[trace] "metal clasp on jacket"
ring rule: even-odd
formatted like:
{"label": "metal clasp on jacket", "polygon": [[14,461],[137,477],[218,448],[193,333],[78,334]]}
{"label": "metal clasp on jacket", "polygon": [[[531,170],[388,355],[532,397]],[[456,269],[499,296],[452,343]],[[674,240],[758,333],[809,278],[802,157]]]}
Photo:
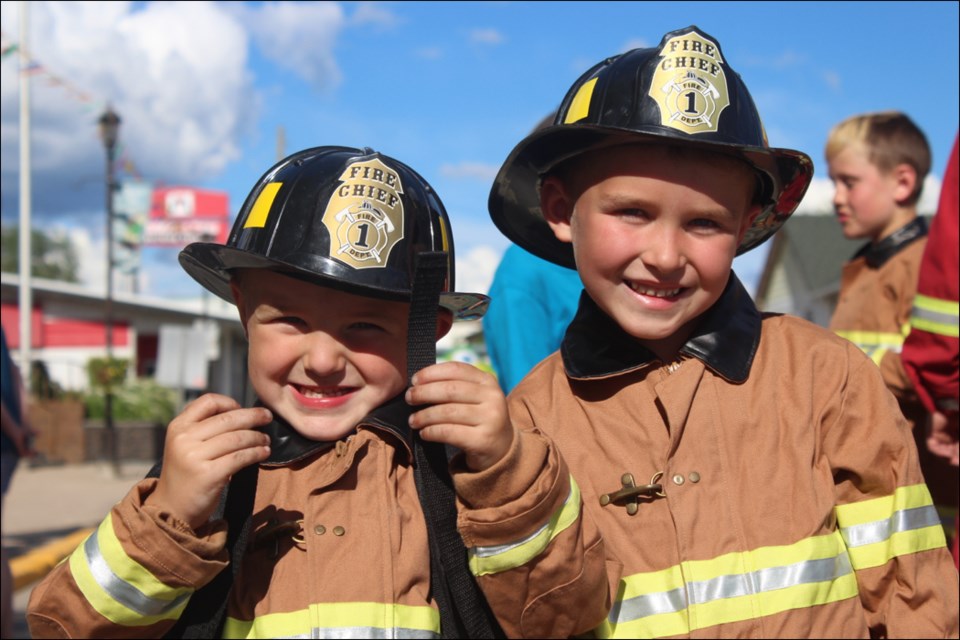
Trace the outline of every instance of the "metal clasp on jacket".
{"label": "metal clasp on jacket", "polygon": [[271,557],[277,558],[279,554],[279,542],[282,537],[288,534],[296,546],[305,550],[305,540],[303,536],[303,519],[290,520],[281,522],[277,518],[273,518],[268,521],[266,526],[256,533],[254,541],[254,546],[259,547],[266,544],[272,544],[272,548]]}
{"label": "metal clasp on jacket", "polygon": [[626,510],[629,515],[633,515],[637,513],[639,506],[639,497],[643,496],[652,500],[657,497],[665,497],[662,485],[658,481],[664,472],[656,472],[648,484],[636,486],[632,473],[625,473],[621,478],[622,488],[616,492],[600,495],[600,506],[606,506],[612,503],[617,504],[626,503]]}

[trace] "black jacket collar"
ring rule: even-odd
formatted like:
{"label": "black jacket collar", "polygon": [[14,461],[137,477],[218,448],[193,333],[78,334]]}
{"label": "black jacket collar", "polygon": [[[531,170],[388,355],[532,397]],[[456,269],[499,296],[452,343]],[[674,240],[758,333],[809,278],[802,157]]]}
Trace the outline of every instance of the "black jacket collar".
{"label": "black jacket collar", "polygon": [[876,244],[868,243],[859,249],[854,258],[864,258],[868,266],[875,269],[880,267],[887,261],[908,245],[917,240],[926,236],[928,230],[926,220],[919,216]]}
{"label": "black jacket collar", "polygon": [[[733,272],[721,297],[702,317],[692,336],[680,350],[681,354],[697,358],[717,374],[734,383],[740,383],[746,380],[759,343],[761,327],[761,316],[753,301],[736,276]],[[594,303],[585,290],[581,295],[578,311],[568,328],[561,346],[561,354],[567,375],[575,380],[607,377],[632,371],[657,360],[656,356],[623,330]]]}
{"label": "black jacket collar", "polygon": [[[274,420],[260,430],[268,434],[271,441],[271,455],[262,464],[268,466],[280,466],[300,460],[320,450],[333,446],[334,442],[312,440],[303,436],[276,414]],[[413,434],[408,424],[411,407],[403,400],[403,395],[399,395],[373,411],[357,424],[380,429],[396,436],[412,451],[413,441]]]}

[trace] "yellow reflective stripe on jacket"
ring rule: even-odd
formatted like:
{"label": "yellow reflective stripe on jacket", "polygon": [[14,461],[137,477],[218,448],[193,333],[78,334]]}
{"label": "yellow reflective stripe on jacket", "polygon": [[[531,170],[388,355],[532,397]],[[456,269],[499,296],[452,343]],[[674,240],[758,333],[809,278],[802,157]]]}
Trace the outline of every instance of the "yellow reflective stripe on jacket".
{"label": "yellow reflective stripe on jacket", "polygon": [[842,535],[849,550],[853,567],[858,570],[883,565],[892,558],[945,546],[945,534],[927,486],[923,483],[896,489],[894,495],[836,507],[836,512]]}
{"label": "yellow reflective stripe on jacket", "polygon": [[146,569],[127,554],[116,536],[112,523],[112,513],[108,515],[97,529],[70,555],[69,566],[79,589],[92,607],[111,622],[121,625],[144,626],[166,619],[177,619],[194,591],[189,588],[173,588],[161,582]]}
{"label": "yellow reflective stripe on jacket", "polygon": [[440,619],[438,610],[428,606],[410,606],[394,604],[368,603],[325,603],[312,605],[307,609],[286,613],[275,613],[262,616],[252,621],[243,621],[228,617],[225,623],[223,635],[228,638],[439,638]]}
{"label": "yellow reflective stripe on jacket", "polygon": [[468,549],[469,565],[472,573],[476,576],[498,573],[522,566],[538,556],[544,551],[552,540],[576,521],[580,515],[581,499],[579,487],[571,475],[569,493],[564,503],[552,516],[549,521],[527,538],[508,544],[492,546],[481,546]]}
{"label": "yellow reflective stripe on jacket", "polygon": [[960,302],[935,298],[917,294],[914,300],[910,321],[912,327],[932,333],[952,337],[960,337]]}
{"label": "yellow reflective stripe on jacket", "polygon": [[659,637],[685,634],[715,625],[748,620],[789,610],[816,606],[858,596],[857,584],[841,535],[836,533],[808,538],[791,545],[760,548],[753,551],[727,554],[711,560],[686,562],[662,571],[637,574],[622,579],[616,602],[604,624],[595,629],[596,637],[609,638]]}
{"label": "yellow reflective stripe on jacket", "polygon": [[880,332],[836,330],[835,333],[855,344],[875,362],[879,364],[885,352],[890,351],[900,354],[906,337],[910,331],[910,323],[902,327],[901,333],[892,333]]}

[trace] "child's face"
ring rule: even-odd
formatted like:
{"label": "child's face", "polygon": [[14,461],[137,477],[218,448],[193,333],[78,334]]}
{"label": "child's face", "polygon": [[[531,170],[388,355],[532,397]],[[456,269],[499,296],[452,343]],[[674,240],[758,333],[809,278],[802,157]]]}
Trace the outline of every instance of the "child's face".
{"label": "child's face", "polygon": [[717,301],[725,287],[739,243],[760,208],[751,204],[755,180],[749,168],[733,160],[710,154],[672,151],[660,146],[629,145],[596,152],[579,161],[567,182],[548,177],[541,190],[542,209],[559,240],[572,242],[578,271],[589,295],[620,326],[665,360],[671,359],[690,334],[697,318]]}
{"label": "child's face", "polygon": [[833,200],[836,215],[845,237],[849,239],[867,238],[877,240],[887,237],[904,223],[897,215],[898,201],[904,198],[904,184],[896,172],[883,172],[869,160],[866,148],[861,144],[851,144],[828,160],[829,174],[835,189]]}
{"label": "child's face", "polygon": [[303,435],[314,440],[335,441],[348,434],[366,414],[400,393],[406,386],[406,348],[408,304],[359,296],[320,286],[263,269],[242,271],[231,286],[249,341],[249,377],[260,400]]}

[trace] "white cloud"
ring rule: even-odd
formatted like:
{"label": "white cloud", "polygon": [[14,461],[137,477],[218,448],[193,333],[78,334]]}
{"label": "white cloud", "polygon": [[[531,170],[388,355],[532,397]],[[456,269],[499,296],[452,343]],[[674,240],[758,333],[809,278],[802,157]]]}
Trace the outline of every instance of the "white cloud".
{"label": "white cloud", "polygon": [[823,71],[823,79],[827,86],[834,91],[840,91],[842,87],[841,77],[838,72],[831,70]]}
{"label": "white cloud", "polygon": [[416,50],[415,55],[423,59],[432,60],[436,60],[442,58],[444,54],[442,48],[435,46],[430,47],[424,47]]}
{"label": "white cloud", "polygon": [[625,52],[635,49],[649,48],[654,45],[651,45],[646,39],[642,38],[634,38],[628,41],[622,46],[621,50]]}
{"label": "white cloud", "polygon": [[498,45],[504,42],[505,38],[498,30],[490,28],[480,29],[472,29],[469,36],[471,42],[476,44],[493,45]]}
{"label": "white cloud", "polygon": [[[341,82],[341,75],[333,51],[338,36],[345,24],[344,12],[339,4],[327,2],[278,2],[263,4],[258,9],[247,12],[247,25],[261,51],[276,64],[291,71],[306,80],[316,89],[321,91],[335,88]],[[357,13],[364,12],[369,19],[378,12],[374,7],[364,10],[361,6]]]}
{"label": "white cloud", "polygon": [[489,289],[496,269],[502,256],[502,252],[488,245],[477,245],[464,252],[458,252],[456,263],[456,289],[461,292],[478,293],[486,293]]}
{"label": "white cloud", "polygon": [[395,26],[399,23],[398,17],[393,13],[388,10],[379,2],[359,2],[351,19],[351,23],[355,25],[372,25],[384,28],[391,28]]}
{"label": "white cloud", "polygon": [[783,71],[788,68],[800,66],[807,61],[807,56],[791,50],[785,50],[775,55],[761,56],[744,56],[742,61],[737,66],[774,69]]}
{"label": "white cloud", "polygon": [[[215,177],[240,158],[241,138],[251,132],[262,102],[248,66],[254,41],[266,56],[287,67],[319,89],[335,86],[341,78],[331,51],[345,20],[340,6],[333,3],[266,3],[255,8],[237,3],[196,1],[143,3],[117,2],[28,2],[31,37],[26,40],[30,57],[41,67],[31,78],[31,139],[32,224],[40,228],[53,218],[70,227],[79,253],[81,282],[102,292],[105,288],[104,211],[104,149],[98,137],[97,120],[108,101],[122,119],[118,155],[131,161],[137,172],[155,182],[170,184],[198,184]],[[5,218],[17,211],[19,184],[19,57],[13,54],[2,59],[0,134],[2,138],[2,207]],[[142,291],[154,286],[180,290],[173,275],[181,272],[174,255],[167,270],[153,265],[140,271]],[[7,40],[19,42],[20,34],[6,32],[7,25],[18,25],[19,3],[3,2],[1,12]],[[384,18],[385,13],[364,9],[365,19]],[[260,87],[269,85],[270,77],[257,79]]]}
{"label": "white cloud", "polygon": [[814,178],[811,183],[806,192],[796,211],[797,215],[808,214],[831,214],[833,210],[832,200],[834,191],[831,180],[820,178]]}
{"label": "white cloud", "polygon": [[[199,1],[188,3],[149,3],[134,10],[131,3],[48,2],[28,4],[32,37],[28,41],[30,54],[43,70],[31,79],[31,140],[33,183],[44,187],[33,190],[36,219],[77,209],[102,207],[104,150],[98,136],[96,121],[108,101],[122,118],[118,151],[145,176],[170,183],[196,183],[218,174],[240,155],[239,140],[254,119],[259,101],[246,68],[250,40],[228,5]],[[18,173],[19,120],[17,56],[8,56],[2,61],[2,135],[4,212],[10,211]],[[16,3],[3,3],[3,24],[16,24]]]}
{"label": "white cloud", "polygon": [[94,291],[102,293],[106,291],[106,256],[105,243],[102,236],[98,239],[94,240],[87,229],[75,227],[66,231],[68,237],[77,252],[79,265],[78,282]]}
{"label": "white cloud", "polygon": [[933,215],[936,211],[939,200],[939,197],[942,185],[942,181],[940,177],[932,175],[928,175],[924,182],[924,186],[917,209],[919,214],[928,215]]}

